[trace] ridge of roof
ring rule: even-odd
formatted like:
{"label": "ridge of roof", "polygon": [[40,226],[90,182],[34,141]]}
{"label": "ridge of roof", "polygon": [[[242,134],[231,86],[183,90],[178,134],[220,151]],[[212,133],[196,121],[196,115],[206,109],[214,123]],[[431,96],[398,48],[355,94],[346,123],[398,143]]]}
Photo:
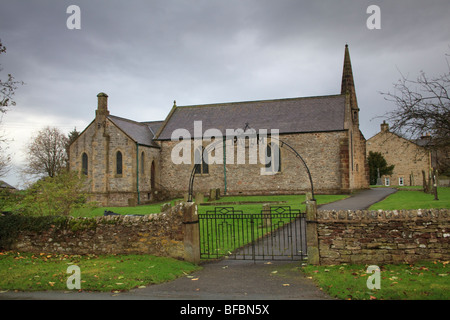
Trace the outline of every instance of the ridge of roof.
{"label": "ridge of roof", "polygon": [[299,97],[283,98],[275,99],[253,100],[238,101],[218,103],[203,104],[199,104],[180,106],[176,105],[175,108],[187,108],[208,107],[221,106],[239,104],[265,103],[274,102],[278,102],[298,100],[302,100],[317,99],[345,97],[345,94],[334,94],[332,95],[315,96]]}

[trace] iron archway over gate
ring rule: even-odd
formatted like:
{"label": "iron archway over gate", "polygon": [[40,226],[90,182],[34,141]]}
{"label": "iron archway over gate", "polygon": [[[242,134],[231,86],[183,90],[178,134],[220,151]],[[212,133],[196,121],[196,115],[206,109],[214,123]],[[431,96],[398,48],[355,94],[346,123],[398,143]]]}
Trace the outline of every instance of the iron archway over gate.
{"label": "iron archway over gate", "polygon": [[[292,153],[301,161],[305,168],[307,172],[310,183],[312,198],[311,200],[315,200],[314,193],[314,189],[312,177],[309,169],[305,161],[301,155],[291,146],[285,142],[275,137],[271,137],[271,139],[273,139],[278,140],[280,147],[286,147],[286,149]],[[199,171],[201,165],[200,163],[198,164],[194,164],[194,166],[191,172],[189,183],[188,192],[188,202],[192,202],[193,200],[193,189],[194,181],[196,173],[200,171],[200,169]],[[213,148],[215,144],[213,144],[208,146],[208,148]],[[209,149],[207,149],[203,152],[207,152],[212,151]],[[222,143],[224,142],[222,141],[218,141],[217,144]]]}
{"label": "iron archway over gate", "polygon": [[[307,256],[306,229],[306,214],[297,209],[292,209],[288,206],[279,206],[277,207],[264,208],[259,212],[243,212],[230,207],[215,207],[213,211],[209,211],[205,214],[199,215],[200,257],[204,259],[214,259],[224,257],[231,259],[242,260],[304,260]],[[271,137],[271,140],[278,140],[279,146],[285,148],[296,156],[305,167],[310,182],[312,198],[314,201],[314,187],[310,171],[304,159],[294,148],[285,142],[275,137]],[[195,175],[199,171],[201,164],[195,164],[191,172],[189,183],[188,203],[193,201],[193,190]],[[204,152],[208,152],[216,144],[211,144]]]}

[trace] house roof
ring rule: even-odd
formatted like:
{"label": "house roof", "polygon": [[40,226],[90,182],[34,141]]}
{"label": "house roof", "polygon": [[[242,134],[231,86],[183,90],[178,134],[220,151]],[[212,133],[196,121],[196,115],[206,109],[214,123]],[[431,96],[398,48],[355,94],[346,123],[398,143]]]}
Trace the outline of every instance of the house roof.
{"label": "house roof", "polygon": [[108,118],[110,120],[120,129],[131,138],[140,145],[144,145],[154,147],[159,147],[153,140],[156,132],[163,121],[143,122],[138,122],[123,118],[111,115],[109,115]]}
{"label": "house roof", "polygon": [[345,95],[331,95],[329,96],[309,97],[272,100],[237,102],[190,106],[174,106],[165,123],[157,135],[156,140],[170,140],[172,132],[177,129],[187,129],[194,138],[194,121],[202,121],[202,132],[210,128],[219,129],[224,136],[227,129],[244,129],[247,125],[257,131],[261,129],[278,129],[280,134],[335,131],[344,131],[345,105]]}

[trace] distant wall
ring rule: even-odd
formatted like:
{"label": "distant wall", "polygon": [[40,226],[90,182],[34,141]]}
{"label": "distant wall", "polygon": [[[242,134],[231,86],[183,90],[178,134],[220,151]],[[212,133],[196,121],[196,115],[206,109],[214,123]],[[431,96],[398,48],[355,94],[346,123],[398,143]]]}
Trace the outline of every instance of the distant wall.
{"label": "distant wall", "polygon": [[432,209],[428,210],[363,211],[317,211],[317,228],[320,264],[326,264],[354,263],[369,264],[408,263],[423,260],[450,260],[450,209]]}

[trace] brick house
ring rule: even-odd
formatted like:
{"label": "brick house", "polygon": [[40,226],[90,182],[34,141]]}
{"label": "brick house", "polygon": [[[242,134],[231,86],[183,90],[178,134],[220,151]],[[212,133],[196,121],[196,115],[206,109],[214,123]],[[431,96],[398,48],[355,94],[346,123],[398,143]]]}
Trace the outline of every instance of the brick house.
{"label": "brick house", "polygon": [[[284,147],[277,149],[273,143],[277,140],[270,134],[278,131],[278,138],[296,150],[305,161],[311,173],[315,192],[327,194],[346,193],[369,186],[368,169],[366,158],[366,141],[359,128],[359,112],[348,46],[346,44],[340,94],[326,96],[294,98],[187,106],[174,106],[164,121],[138,122],[110,115],[108,108],[107,95],[103,93],[98,94],[98,106],[95,119],[70,146],[70,168],[88,176],[90,189],[93,199],[105,205],[127,205],[129,201],[139,203],[156,199],[163,193],[167,196],[180,196],[187,193],[189,180],[195,162],[200,158],[194,185],[194,191],[207,193],[211,188],[220,189],[222,194],[300,194],[310,190],[310,183],[303,164]],[[256,142],[258,153],[252,153],[251,138],[247,139],[241,149],[236,139],[229,139],[226,131],[268,133],[265,143],[257,135]],[[207,149],[212,140],[202,139],[209,130],[215,130],[214,141],[220,142],[219,136],[227,138],[221,148]],[[186,147],[181,154],[179,149],[181,140],[172,138],[177,129],[189,137],[184,139]],[[181,155],[189,161],[180,162],[174,161],[174,155]],[[259,159],[270,156],[271,161],[258,161],[259,154]],[[216,161],[203,161],[209,158]]]}
{"label": "brick house", "polygon": [[380,132],[374,136],[367,140],[367,157],[370,151],[375,152],[380,152],[385,159],[388,165],[395,165],[393,174],[389,176],[382,176],[381,179],[384,186],[405,186],[422,185],[423,179],[422,170],[426,173],[428,179],[429,172],[432,167],[432,163],[431,152],[424,148],[427,143],[427,137],[423,137],[415,141],[409,140],[389,131],[389,125],[384,121],[380,127]]}

